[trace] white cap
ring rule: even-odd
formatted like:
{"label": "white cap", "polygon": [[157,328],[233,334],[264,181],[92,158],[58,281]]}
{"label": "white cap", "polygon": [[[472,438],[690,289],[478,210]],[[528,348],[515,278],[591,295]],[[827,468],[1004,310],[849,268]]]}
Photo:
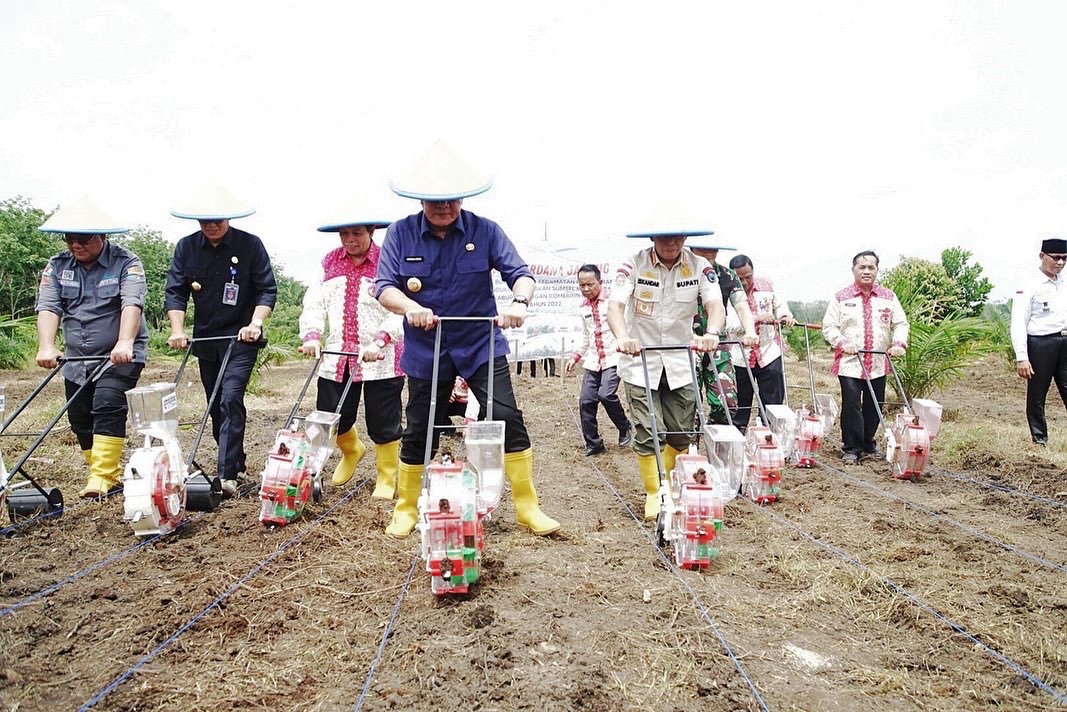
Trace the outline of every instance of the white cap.
{"label": "white cap", "polygon": [[40,231],[52,233],[112,234],[128,232],[128,228],[120,225],[112,218],[91,202],[87,196],[82,195],[70,202],[62,205],[46,222],[39,227]]}
{"label": "white cap", "polygon": [[456,200],[477,195],[486,191],[492,186],[492,180],[484,173],[462,159],[442,140],[438,140],[427,150],[408,172],[390,181],[390,187],[394,192],[403,197],[432,201]]}
{"label": "white cap", "polygon": [[229,190],[213,179],[208,179],[171,210],[172,215],[179,218],[201,220],[227,220],[249,216],[256,211],[247,204],[235,197]]}

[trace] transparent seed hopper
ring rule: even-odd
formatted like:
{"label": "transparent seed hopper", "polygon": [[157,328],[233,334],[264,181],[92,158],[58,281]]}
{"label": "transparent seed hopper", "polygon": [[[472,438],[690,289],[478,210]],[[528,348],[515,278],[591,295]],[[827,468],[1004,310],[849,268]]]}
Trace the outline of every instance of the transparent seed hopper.
{"label": "transparent seed hopper", "polygon": [[718,538],[723,526],[724,501],[721,483],[716,481],[712,465],[707,458],[702,455],[691,453],[676,457],[675,467],[671,474],[671,498],[664,529],[664,538],[670,542],[674,559],[679,567],[689,569],[706,569],[719,550]]}
{"label": "transparent seed hopper", "polygon": [[792,457],[798,425],[796,412],[785,405],[775,404],[777,405],[767,405],[765,409],[767,413],[768,425],[775,436],[776,441],[781,449],[783,458],[787,461]]}
{"label": "transparent seed hopper", "polygon": [[824,434],[824,423],[823,419],[813,414],[805,405],[796,411],[798,424],[793,458],[798,468],[813,468],[816,464],[816,454],[820,447]]}
{"label": "transparent seed hopper", "polygon": [[173,530],[181,521],[186,507],[185,466],[183,455],[177,437],[179,422],[179,411],[175,383],[166,382],[130,389],[126,394],[132,430],[145,437],[144,445],[133,452],[125,469],[123,480],[124,504],[124,520],[128,522],[139,537],[166,533]]}
{"label": "transparent seed hopper", "polygon": [[780,495],[781,472],[784,466],[784,458],[781,449],[769,427],[758,424],[748,429],[746,444],[747,465],[744,486],[746,496],[755,503],[762,504],[776,502]]}
{"label": "transparent seed hopper", "polygon": [[127,391],[126,396],[129,409],[129,416],[132,429],[139,434],[162,441],[176,438],[179,424],[178,400],[175,383],[166,382],[135,388]]}
{"label": "transparent seed hopper", "polygon": [[431,463],[427,469],[428,488],[424,493],[419,507],[422,554],[431,577],[431,590],[436,595],[466,593],[480,575],[482,554],[484,546],[483,516],[479,511],[478,474],[469,463],[454,460],[447,452],[436,462]]}
{"label": "transparent seed hopper", "polygon": [[474,468],[478,475],[478,508],[481,513],[488,514],[492,512],[499,502],[502,490],[503,476],[505,423],[500,421],[471,422],[467,427],[465,438],[465,446],[468,463]]}
{"label": "transparent seed hopper", "polygon": [[294,418],[289,427],[278,432],[261,477],[260,499],[261,503],[260,522],[271,527],[283,526],[294,520],[302,513],[317,481],[321,485],[321,471],[333,451],[340,414],[323,411],[314,411],[305,418]]}
{"label": "transparent seed hopper", "polygon": [[839,409],[836,401],[832,395],[826,394],[815,394],[815,409],[817,416],[823,421],[823,435],[832,432],[839,413]]}
{"label": "transparent seed hopper", "polygon": [[746,444],[745,437],[734,425],[705,425],[704,436],[706,447],[712,454],[712,465],[719,483],[724,502],[730,502],[740,490],[745,473],[745,454]]}

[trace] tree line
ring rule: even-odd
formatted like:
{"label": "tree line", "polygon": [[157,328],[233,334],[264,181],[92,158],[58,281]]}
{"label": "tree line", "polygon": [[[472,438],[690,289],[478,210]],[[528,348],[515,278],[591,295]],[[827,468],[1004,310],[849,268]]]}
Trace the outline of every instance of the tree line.
{"label": "tree line", "polygon": [[[41,275],[49,259],[66,248],[62,236],[37,230],[52,214],[33,206],[25,197],[17,196],[0,201],[0,368],[20,368],[28,364],[37,349],[35,319],[36,294]],[[123,235],[109,236],[110,240],[128,249],[139,256],[144,266],[148,289],[144,312],[150,335],[150,349],[157,355],[174,355],[165,345],[171,329],[165,308],[165,284],[175,247],[158,231],[140,225]],[[277,304],[266,330],[269,346],[261,352],[257,373],[265,366],[292,356],[299,345],[298,322],[306,286],[285,274],[281,265],[273,263],[278,290]]]}
{"label": "tree line", "polygon": [[[967,249],[952,247],[942,251],[940,263],[905,256],[897,266],[882,273],[880,283],[895,291],[911,323],[910,345],[905,356],[896,363],[909,397],[923,397],[962,375],[966,366],[982,355],[996,351],[1014,368],[1009,332],[1010,313],[1006,304],[987,304],[992,285]],[[50,257],[66,248],[61,236],[37,230],[51,214],[33,206],[28,199],[19,196],[0,201],[0,369],[25,367],[36,350],[34,307],[40,276]],[[175,247],[158,231],[143,226],[111,239],[141,257],[149,287],[144,312],[150,333],[150,347],[156,355],[173,354],[165,345],[170,329],[164,306],[165,282]],[[292,357],[300,343],[297,326],[306,286],[285,274],[280,264],[273,265],[278,288],[277,305],[267,327],[268,347],[261,352],[257,374],[266,366]],[[799,322],[821,324],[827,302],[790,302],[790,309]],[[804,330],[796,327],[784,333],[797,358],[805,358]],[[813,349],[827,349],[819,333],[812,333],[810,342]]]}

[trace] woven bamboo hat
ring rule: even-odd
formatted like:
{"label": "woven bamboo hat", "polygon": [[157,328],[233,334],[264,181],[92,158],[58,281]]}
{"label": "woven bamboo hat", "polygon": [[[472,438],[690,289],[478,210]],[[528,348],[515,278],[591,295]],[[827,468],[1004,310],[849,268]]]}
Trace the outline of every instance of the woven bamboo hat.
{"label": "woven bamboo hat", "polygon": [[214,179],[209,179],[196,188],[171,210],[171,214],[177,218],[200,220],[229,220],[249,216],[256,211],[246,203],[236,197],[226,188]]}
{"label": "woven bamboo hat", "polygon": [[397,194],[404,197],[430,201],[440,201],[455,200],[478,195],[488,190],[492,185],[492,180],[484,173],[459,156],[442,140],[438,140],[423,154],[407,172],[390,180],[390,188]]}
{"label": "woven bamboo hat", "polygon": [[128,231],[127,227],[119,225],[113,218],[105,213],[84,195],[62,205],[39,229],[43,232],[54,233],[108,234],[124,233]]}

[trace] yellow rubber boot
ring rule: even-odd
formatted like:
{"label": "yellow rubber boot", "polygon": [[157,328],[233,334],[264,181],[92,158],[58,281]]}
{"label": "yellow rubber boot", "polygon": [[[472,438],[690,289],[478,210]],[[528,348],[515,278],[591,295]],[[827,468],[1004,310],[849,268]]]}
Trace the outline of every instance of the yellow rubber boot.
{"label": "yellow rubber boot", "polygon": [[667,444],[662,453],[665,475],[668,480],[671,478],[676,462],[677,455],[687,454],[688,450],[678,450]]}
{"label": "yellow rubber boot", "polygon": [[332,484],[337,485],[342,485],[348,482],[354,474],[356,467],[364,455],[366,450],[365,446],[358,436],[355,427],[336,437],[336,444],[343,455],[332,476]]}
{"label": "yellow rubber boot", "polygon": [[539,506],[537,494],[532,479],[533,470],[532,449],[529,448],[520,452],[506,453],[504,457],[504,468],[511,485],[513,503],[515,507],[517,523],[537,535],[544,536],[559,530],[560,524],[542,512]]}
{"label": "yellow rubber boot", "polygon": [[121,475],[120,460],[125,440],[124,438],[94,434],[93,445],[89,465],[89,475],[86,486],[79,495],[83,498],[94,498],[103,496],[119,483]]}
{"label": "yellow rubber boot", "polygon": [[639,470],[641,475],[646,495],[644,514],[645,520],[655,520],[660,511],[660,500],[659,493],[660,483],[655,454],[649,455],[638,455]]}
{"label": "yellow rubber boot", "polygon": [[92,461],[92,448],[87,450],[82,450],[81,452],[85,461],[87,466],[91,467]]}
{"label": "yellow rubber boot", "polygon": [[377,480],[375,488],[371,496],[380,499],[390,500],[394,497],[398,470],[400,440],[383,444],[376,444],[376,460]]}
{"label": "yellow rubber boot", "polygon": [[423,467],[420,463],[416,465],[399,462],[398,469],[398,499],[390,522],[386,529],[387,534],[397,537],[405,537],[411,533],[415,527],[418,517],[417,506],[422,486]]}

